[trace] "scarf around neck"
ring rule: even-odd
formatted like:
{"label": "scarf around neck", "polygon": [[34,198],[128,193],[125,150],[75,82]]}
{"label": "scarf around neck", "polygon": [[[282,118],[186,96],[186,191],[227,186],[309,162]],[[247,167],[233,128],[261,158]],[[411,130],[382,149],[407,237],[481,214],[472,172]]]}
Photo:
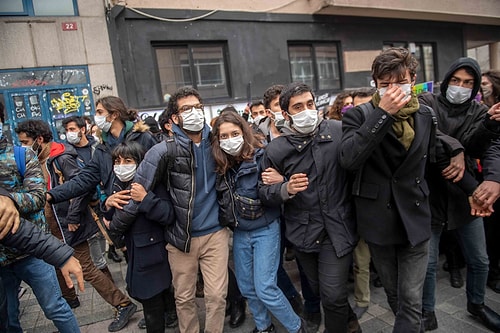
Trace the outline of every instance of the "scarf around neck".
{"label": "scarf around neck", "polygon": [[[392,115],[396,120],[393,124],[392,127],[398,139],[407,151],[409,149],[413,140],[415,135],[414,126],[414,121],[413,114],[418,111],[420,106],[416,95],[412,92],[411,98],[409,102],[401,109],[397,113]],[[372,101],[375,107],[378,107],[380,100],[380,96],[378,92],[373,95]]]}

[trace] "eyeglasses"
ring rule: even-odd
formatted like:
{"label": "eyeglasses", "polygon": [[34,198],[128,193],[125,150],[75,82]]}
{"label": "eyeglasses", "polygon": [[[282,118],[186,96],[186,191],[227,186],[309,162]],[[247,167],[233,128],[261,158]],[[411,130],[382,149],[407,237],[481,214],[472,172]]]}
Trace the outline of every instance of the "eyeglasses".
{"label": "eyeglasses", "polygon": [[186,105],[179,107],[179,111],[182,112],[180,113],[190,111],[192,108],[199,109],[203,111],[204,107],[204,105],[200,103],[201,104],[190,105]]}

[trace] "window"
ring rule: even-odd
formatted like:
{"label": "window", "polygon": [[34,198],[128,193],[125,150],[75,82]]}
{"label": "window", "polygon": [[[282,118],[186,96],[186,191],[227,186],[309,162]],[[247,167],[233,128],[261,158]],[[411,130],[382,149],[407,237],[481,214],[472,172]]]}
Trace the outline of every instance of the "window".
{"label": "window", "polygon": [[0,16],[77,16],[78,14],[77,0],[0,0]]}
{"label": "window", "polygon": [[434,58],[433,45],[429,43],[417,43],[395,42],[388,42],[384,44],[383,49],[386,49],[390,47],[402,47],[409,48],[412,53],[419,63],[419,67],[417,69],[417,82],[422,82],[435,81],[435,73]]}
{"label": "window", "polygon": [[225,45],[189,45],[161,46],[155,46],[158,69],[161,85],[162,95],[172,92],[183,86],[192,86],[200,92],[206,98],[229,97],[229,82],[227,74],[227,67],[226,50]]}
{"label": "window", "polygon": [[306,45],[293,44],[288,47],[289,53],[291,76],[292,82],[302,82],[307,84],[312,87],[315,91],[334,90],[341,90],[339,58],[337,44],[314,43]]}

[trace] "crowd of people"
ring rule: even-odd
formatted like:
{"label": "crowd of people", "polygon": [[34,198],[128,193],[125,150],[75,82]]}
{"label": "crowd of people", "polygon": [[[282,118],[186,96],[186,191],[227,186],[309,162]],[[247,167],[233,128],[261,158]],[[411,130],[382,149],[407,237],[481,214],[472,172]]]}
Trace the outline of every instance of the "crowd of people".
{"label": "crowd of people", "polygon": [[[484,303],[486,285],[500,293],[498,227],[495,205],[500,193],[500,71],[492,70],[482,74],[475,59],[461,58],[452,63],[440,85],[440,93],[414,94],[418,62],[406,48],[389,48],[373,59],[372,77],[376,87],[343,91],[323,115],[317,111],[313,89],[304,83],[271,86],[264,92],[262,101],[251,103],[242,115],[230,105],[207,125],[201,93],[188,86],[173,92],[158,122],[153,118],[140,122],[137,111],[128,108],[119,97],[109,96],[97,99],[94,121],[77,116],[64,119],[66,143],[54,142],[49,125],[39,120],[20,121],[15,130],[22,147],[14,146],[0,131],[0,331],[20,333],[18,290],[22,280],[32,288],[45,314],[61,332],[80,332],[72,309],[81,305],[70,274],[75,276],[81,291],[85,279],[116,311],[107,331],[122,331],[138,307],[133,300],[142,304],[144,316],[138,325],[149,333],[177,326],[180,333],[222,333],[227,314],[234,329],[244,322],[247,303],[255,325],[254,333],[276,332],[271,315],[290,333],[316,333],[323,322],[325,333],[362,332],[359,321],[370,304],[370,269],[377,273],[395,319],[393,332],[427,332],[439,327],[434,308],[440,240],[451,254],[446,256],[452,284],[461,287],[454,256],[461,256],[467,268],[466,281],[467,311],[493,332],[500,332],[500,316]],[[127,295],[116,286],[104,255],[107,246],[110,259],[121,260],[114,249],[121,249],[127,264]],[[283,266],[284,248],[292,248],[300,277],[301,292],[297,291]],[[200,326],[195,298],[205,298],[205,326]],[[351,273],[355,283],[354,306],[348,302],[348,281]]]}

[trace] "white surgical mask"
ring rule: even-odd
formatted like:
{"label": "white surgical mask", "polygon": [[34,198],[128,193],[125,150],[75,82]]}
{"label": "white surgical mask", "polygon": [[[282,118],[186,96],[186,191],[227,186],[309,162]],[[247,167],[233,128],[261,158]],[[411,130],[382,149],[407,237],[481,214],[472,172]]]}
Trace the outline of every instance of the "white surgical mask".
{"label": "white surgical mask", "polygon": [[262,115],[259,115],[253,119],[254,124],[259,125],[261,121],[266,117]]}
{"label": "white surgical mask", "polygon": [[489,98],[487,97],[491,96],[492,92],[492,88],[488,86],[483,86],[482,90],[483,94],[484,99],[485,98]]}
{"label": "white surgical mask", "polygon": [[94,118],[97,126],[104,132],[108,132],[111,126],[111,122],[107,121],[106,118],[108,116],[102,116],[96,115]]}
{"label": "white surgical mask", "polygon": [[127,182],[133,179],[134,176],[136,172],[137,165],[135,164],[116,164],[118,165],[114,165],[114,172],[118,179],[123,182]]}
{"label": "white surgical mask", "polygon": [[[396,86],[400,87],[405,94],[405,98],[411,95],[412,91],[412,88],[411,83],[407,83],[409,84],[393,84]],[[381,97],[384,95],[389,88],[389,87],[378,88],[379,96]]]}
{"label": "white surgical mask", "polygon": [[311,110],[307,109],[299,113],[294,115],[289,115],[293,121],[291,125],[297,132],[304,134],[308,134],[314,131],[319,123],[318,112],[317,110]]}
{"label": "white surgical mask", "polygon": [[283,115],[281,111],[279,112],[273,112],[275,125],[278,129],[282,128],[284,125],[285,120]]}
{"label": "white surgical mask", "polygon": [[68,142],[69,143],[74,145],[79,143],[81,141],[81,137],[79,136],[79,132],[67,132],[66,134],[66,138]]}
{"label": "white surgical mask", "polygon": [[203,128],[205,123],[205,119],[204,114],[202,109],[197,109],[193,107],[190,111],[186,111],[182,113],[181,112],[182,122],[182,127],[186,130],[192,132],[200,132]]}
{"label": "white surgical mask", "polygon": [[446,97],[449,102],[453,104],[461,104],[469,100],[471,96],[472,92],[472,88],[466,88],[458,86],[453,85],[449,85],[446,92]]}
{"label": "white surgical mask", "polygon": [[219,142],[221,149],[230,155],[235,156],[239,154],[243,146],[244,141],[242,136],[240,134],[239,136],[233,137],[226,139],[219,140]]}

